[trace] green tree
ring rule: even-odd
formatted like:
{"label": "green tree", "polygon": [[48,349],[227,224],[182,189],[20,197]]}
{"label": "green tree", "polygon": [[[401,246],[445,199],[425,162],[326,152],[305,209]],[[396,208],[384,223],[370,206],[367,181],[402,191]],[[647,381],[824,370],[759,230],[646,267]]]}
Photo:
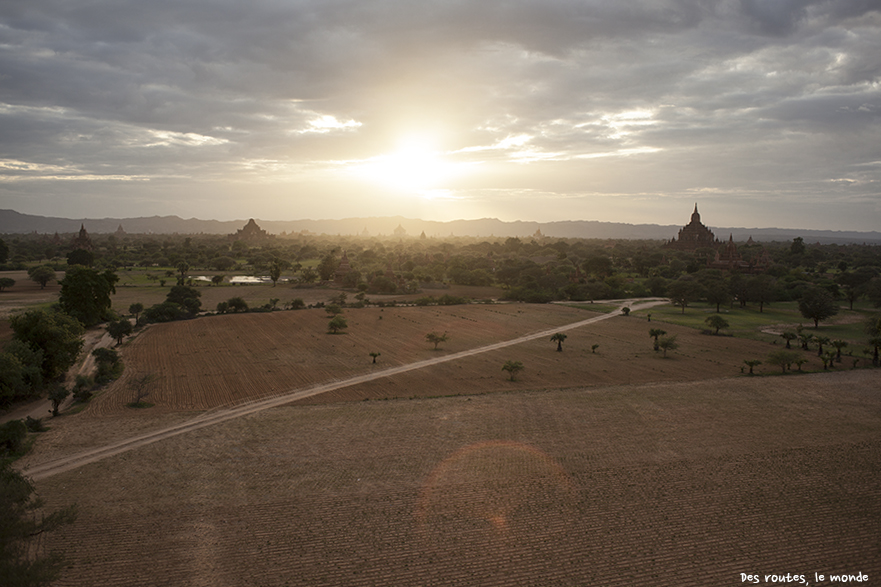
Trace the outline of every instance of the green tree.
{"label": "green tree", "polygon": [[448,336],[446,332],[441,335],[434,332],[426,334],[426,340],[434,345],[434,350],[437,350],[439,345],[440,344],[448,340]]}
{"label": "green tree", "polygon": [[700,283],[687,276],[679,279],[669,284],[667,294],[673,304],[681,307],[683,315],[685,310],[689,303],[698,299],[703,295],[704,290]]}
{"label": "green tree", "polygon": [[763,306],[767,303],[769,304],[777,299],[777,293],[776,280],[769,275],[758,275],[749,279],[745,285],[748,291],[749,299],[758,302],[760,307],[760,313],[763,313]]}
{"label": "green tree", "polygon": [[0,534],[0,583],[6,587],[28,587],[48,585],[55,581],[59,576],[64,564],[64,559],[59,552],[42,553],[39,546],[43,535],[65,525],[72,523],[76,518],[76,508],[72,506],[47,514],[41,514],[45,502],[33,496],[34,486],[5,460],[0,462],[0,519],[2,523]]}
{"label": "green tree", "polygon": [[552,336],[550,340],[557,343],[557,351],[562,353],[562,343],[567,337],[567,335],[562,333],[557,333]]}
{"label": "green tree", "polygon": [[71,392],[59,381],[55,381],[50,387],[48,394],[48,398],[52,405],[52,416],[56,418],[59,414],[59,410],[61,405]]}
{"label": "green tree", "polygon": [[283,271],[291,265],[287,261],[278,258],[274,258],[270,263],[269,268],[269,275],[274,287],[279,279]]}
{"label": "green tree", "polygon": [[730,326],[728,322],[719,314],[715,314],[710,316],[705,319],[705,323],[712,328],[716,329],[715,330],[714,334],[718,335],[720,329],[728,328]]}
{"label": "green tree", "polygon": [[660,338],[658,342],[658,345],[661,350],[663,350],[663,356],[665,359],[668,351],[672,351],[678,349],[679,345],[677,341],[677,336],[673,336]]}
{"label": "green tree", "polygon": [[509,360],[503,365],[502,370],[508,372],[510,381],[516,381],[516,375],[525,368],[521,361],[513,361]]}
{"label": "green tree", "polygon": [[194,316],[201,310],[201,300],[200,302],[201,293],[196,288],[180,285],[174,285],[170,290],[166,297],[166,301],[176,304],[185,309],[190,316]]}
{"label": "green tree", "polygon": [[76,249],[67,254],[67,264],[70,266],[76,266],[91,267],[94,263],[94,254],[88,250],[82,249]]}
{"label": "green tree", "polygon": [[654,351],[658,351],[660,347],[659,346],[659,337],[667,334],[665,330],[659,329],[649,329],[649,336],[654,339]]}
{"label": "green tree", "polygon": [[806,290],[798,302],[798,308],[803,317],[814,320],[815,328],[818,328],[819,321],[829,318],[837,314],[839,309],[832,296],[828,291],[817,287],[813,287]]}
{"label": "green tree", "polygon": [[227,307],[228,311],[235,313],[242,312],[247,312],[249,308],[247,302],[241,297],[236,297],[230,298],[227,302]]}
{"label": "green tree", "polygon": [[784,349],[779,349],[768,354],[767,360],[769,364],[779,366],[782,368],[783,374],[800,356],[798,352]]}
{"label": "green tree", "polygon": [[762,364],[762,361],[758,360],[744,360],[744,362],[749,368],[749,375],[753,375],[754,373],[754,368]]}
{"label": "green tree", "polygon": [[15,285],[15,280],[7,277],[2,277],[0,280],[0,291],[10,288]]}
{"label": "green tree", "polygon": [[139,319],[140,314],[144,311],[144,306],[141,302],[137,302],[129,305],[129,313],[133,315],[136,321],[134,326],[138,326],[140,324]]}
{"label": "green tree", "polygon": [[7,262],[9,254],[9,248],[7,244],[0,238],[0,264],[3,264]]}
{"label": "green tree", "polygon": [[371,352],[370,351],[369,356],[371,356],[373,360],[374,361],[372,361],[375,365],[377,357],[381,355],[381,353],[377,352]]}
{"label": "green tree", "polygon": [[797,334],[790,331],[785,331],[779,335],[786,341],[786,349],[791,349],[791,341],[799,337]]}
{"label": "green tree", "polygon": [[347,327],[347,321],[344,316],[340,315],[335,315],[331,320],[328,326],[329,332],[333,334],[336,334]]}
{"label": "green tree", "polygon": [[54,379],[62,375],[76,362],[77,356],[84,343],[82,336],[84,332],[82,324],[74,318],[61,312],[53,312],[42,310],[33,310],[11,317],[10,322],[16,339],[29,347],[32,351],[41,353],[41,374],[46,379]]}
{"label": "green tree", "polygon": [[845,348],[849,345],[847,341],[836,339],[831,342],[832,346],[836,347],[836,362],[840,363],[842,360],[841,353],[842,355],[842,349]]}
{"label": "green tree", "polygon": [[121,345],[124,337],[133,333],[133,327],[129,319],[123,319],[112,321],[106,327],[107,332],[117,341],[117,345]]}
{"label": "green tree", "polygon": [[176,264],[176,268],[179,273],[179,278],[178,276],[177,282],[179,286],[183,286],[186,278],[187,273],[190,269],[190,265],[186,261],[182,260]]}
{"label": "green tree", "polygon": [[86,267],[74,266],[68,269],[64,278],[60,281],[61,289],[59,300],[59,304],[62,310],[79,321],[86,326],[91,326],[105,320],[110,317],[111,301],[111,294],[115,294],[115,284],[118,280],[116,274],[109,270],[100,273],[96,270]]}
{"label": "green tree", "polygon": [[56,275],[54,270],[51,266],[45,265],[40,266],[35,266],[28,269],[28,274],[31,280],[40,284],[42,290],[48,283],[48,282],[56,279]]}
{"label": "green tree", "polygon": [[339,265],[339,260],[336,259],[333,254],[327,254],[321,261],[317,267],[317,271],[322,281],[328,281],[332,279]]}

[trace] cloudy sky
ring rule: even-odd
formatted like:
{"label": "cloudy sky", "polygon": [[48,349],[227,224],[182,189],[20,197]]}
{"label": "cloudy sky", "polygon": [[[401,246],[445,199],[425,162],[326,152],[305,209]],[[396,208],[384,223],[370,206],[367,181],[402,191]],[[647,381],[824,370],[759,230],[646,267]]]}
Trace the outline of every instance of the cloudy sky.
{"label": "cloudy sky", "polygon": [[3,0],[0,4],[0,207],[25,213],[76,218],[167,215],[222,219],[313,219],[393,215],[436,220],[494,217],[504,220],[591,220],[685,225],[696,202],[707,225],[866,230],[881,229],[881,0]]}

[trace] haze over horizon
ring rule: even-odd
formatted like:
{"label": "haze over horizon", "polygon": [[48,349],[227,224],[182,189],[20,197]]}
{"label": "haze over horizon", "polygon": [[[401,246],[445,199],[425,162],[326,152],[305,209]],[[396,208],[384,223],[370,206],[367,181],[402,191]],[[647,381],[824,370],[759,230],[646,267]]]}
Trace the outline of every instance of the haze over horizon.
{"label": "haze over horizon", "polygon": [[484,218],[531,221],[590,220],[636,224],[684,225],[697,201],[703,219],[712,225],[870,231],[881,227],[881,0],[646,0],[626,4],[611,0],[426,2],[329,0],[231,2],[215,0],[92,3],[9,0],[0,5],[0,207],[27,214],[71,218],[162,216],[208,219],[325,219],[395,216],[441,221]]}

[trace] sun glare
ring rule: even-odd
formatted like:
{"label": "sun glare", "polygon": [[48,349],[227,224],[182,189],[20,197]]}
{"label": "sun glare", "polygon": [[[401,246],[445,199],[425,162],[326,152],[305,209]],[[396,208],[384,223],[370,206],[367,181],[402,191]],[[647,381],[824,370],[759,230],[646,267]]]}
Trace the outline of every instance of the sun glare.
{"label": "sun glare", "polygon": [[448,160],[444,153],[437,149],[427,140],[409,139],[401,142],[395,151],[364,160],[354,166],[355,173],[363,178],[401,190],[420,192],[436,192],[447,181],[465,172],[469,164]]}

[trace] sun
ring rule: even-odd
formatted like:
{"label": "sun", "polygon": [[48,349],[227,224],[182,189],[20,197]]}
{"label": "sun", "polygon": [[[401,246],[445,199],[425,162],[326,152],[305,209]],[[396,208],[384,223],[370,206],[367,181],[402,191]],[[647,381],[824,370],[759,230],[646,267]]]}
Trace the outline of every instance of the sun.
{"label": "sun", "polygon": [[440,150],[436,148],[430,139],[419,137],[409,137],[400,141],[395,151],[363,160],[354,165],[354,172],[365,179],[403,191],[426,192],[443,187],[445,182],[465,172],[468,166],[466,163],[452,161]]}

